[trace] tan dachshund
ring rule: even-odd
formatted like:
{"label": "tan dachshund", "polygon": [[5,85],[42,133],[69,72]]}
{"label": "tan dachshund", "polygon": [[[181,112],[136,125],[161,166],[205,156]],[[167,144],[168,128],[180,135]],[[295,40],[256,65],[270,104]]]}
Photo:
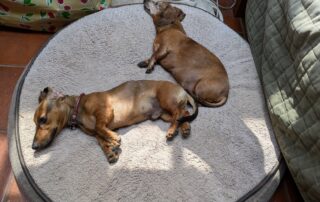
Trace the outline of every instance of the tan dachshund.
{"label": "tan dachshund", "polygon": [[[183,88],[176,84],[166,81],[138,80],[140,81],[128,81],[108,91],[91,93],[87,95],[73,96],[58,94],[52,89],[48,87],[41,91],[39,98],[39,105],[34,115],[34,121],[36,125],[36,132],[33,143],[32,148],[38,150],[46,147],[52,142],[55,136],[61,132],[61,130],[68,126],[74,127],[77,126],[88,135],[95,136],[106,155],[110,163],[116,162],[120,153],[120,137],[113,130],[138,123],[149,119],[154,120],[159,118],[171,123],[166,136],[169,141],[177,134],[179,127],[183,137],[188,137],[190,133],[190,126],[189,122],[196,118],[198,111],[197,105],[193,99]],[[188,103],[192,106],[193,111],[191,116],[186,108]]]}
{"label": "tan dachshund", "polygon": [[229,85],[227,73],[222,63],[216,56],[203,46],[187,36],[181,22],[185,18],[185,13],[180,9],[172,6],[167,2],[155,0],[144,0],[144,7],[147,13],[152,17],[156,30],[156,37],[153,44],[153,53],[150,59],[141,62],[137,65],[142,68],[147,68],[146,73],[152,73],[154,66],[157,62],[166,70],[171,73],[178,83],[200,103],[205,106],[212,107],[222,106],[227,101],[229,89]]}

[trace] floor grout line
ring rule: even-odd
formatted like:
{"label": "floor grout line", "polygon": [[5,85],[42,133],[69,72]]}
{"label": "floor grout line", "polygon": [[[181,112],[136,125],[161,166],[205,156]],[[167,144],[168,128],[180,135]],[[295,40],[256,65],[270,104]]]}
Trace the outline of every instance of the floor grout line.
{"label": "floor grout line", "polygon": [[7,129],[5,128],[0,128],[0,133],[5,133],[6,134],[7,133]]}
{"label": "floor grout line", "polygon": [[22,65],[8,64],[0,64],[0,68],[3,67],[16,68],[25,68],[26,66],[27,65]]}

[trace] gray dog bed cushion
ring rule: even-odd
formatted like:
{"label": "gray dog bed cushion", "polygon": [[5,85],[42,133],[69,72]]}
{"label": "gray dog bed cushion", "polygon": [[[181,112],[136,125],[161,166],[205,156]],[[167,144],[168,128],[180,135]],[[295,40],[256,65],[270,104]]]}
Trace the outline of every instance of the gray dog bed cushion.
{"label": "gray dog bed cushion", "polygon": [[174,81],[174,79],[158,65],[152,74],[145,74],[145,70],[138,68],[136,64],[150,56],[155,32],[151,18],[144,11],[142,5],[133,5],[106,10],[86,17],[70,25],[53,37],[26,71],[17,87],[12,105],[9,131],[10,137],[10,156],[19,186],[31,201],[43,200],[64,201],[231,201],[249,199],[268,200],[279,183],[280,154],[270,125],[260,84],[248,44],[239,36],[217,19],[200,9],[178,5],[187,14],[183,24],[188,35],[215,53],[224,63],[230,79],[230,95],[227,104],[218,108],[210,108],[200,107],[198,118],[191,123],[192,133],[189,139],[184,139],[178,136],[171,142],[166,142],[165,134],[170,124],[160,121],[148,121],[118,130],[122,140],[122,151],[118,163],[110,165],[94,137],[87,136],[79,130],[66,129],[56,138],[51,146],[39,152],[34,152],[31,147],[35,131],[33,115],[38,103],[37,99],[41,89],[49,85],[66,94],[76,94],[107,90],[128,80],[148,79]]}

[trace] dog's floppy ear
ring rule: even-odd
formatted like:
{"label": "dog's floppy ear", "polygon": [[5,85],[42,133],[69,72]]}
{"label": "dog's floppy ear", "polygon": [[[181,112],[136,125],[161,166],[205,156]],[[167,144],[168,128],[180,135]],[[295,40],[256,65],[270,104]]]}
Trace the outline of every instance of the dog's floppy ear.
{"label": "dog's floppy ear", "polygon": [[52,90],[48,87],[45,88],[41,91],[40,92],[39,98],[38,99],[39,103],[43,101],[48,95]]}

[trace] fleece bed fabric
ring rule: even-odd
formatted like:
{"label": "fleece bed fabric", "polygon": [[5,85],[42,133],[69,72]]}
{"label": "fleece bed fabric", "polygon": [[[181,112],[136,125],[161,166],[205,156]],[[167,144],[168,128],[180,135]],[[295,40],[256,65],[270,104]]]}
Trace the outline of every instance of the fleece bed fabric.
{"label": "fleece bed fabric", "polygon": [[[183,24],[188,35],[216,54],[225,65],[230,81],[230,94],[228,102],[224,106],[217,108],[200,107],[198,118],[191,123],[191,135],[187,140],[178,136],[171,142],[166,142],[165,135],[169,125],[161,121],[148,121],[118,130],[122,140],[122,152],[117,164],[109,165],[95,138],[86,135],[79,130],[66,129],[56,138],[51,146],[39,152],[34,152],[31,147],[35,131],[33,115],[37,105],[37,100],[40,90],[47,86],[53,87],[60,92],[77,95],[83,92],[104,91],[129,80],[147,79],[175,81],[168,73],[157,65],[153,74],[145,74],[145,70],[138,68],[136,64],[150,56],[155,32],[151,18],[144,11],[142,5],[132,5],[107,10],[83,18],[67,27],[53,37],[26,71],[17,88],[11,111],[11,118],[9,130],[10,138],[10,157],[13,164],[14,173],[23,191],[34,201],[41,200],[64,201],[219,201],[254,200],[267,201],[277,187],[279,180],[279,150],[270,125],[260,84],[248,44],[238,35],[216,18],[197,8],[178,5],[187,14]],[[35,195],[25,188],[27,183],[35,190]],[[267,183],[272,185],[263,190]]]}
{"label": "fleece bed fabric", "polygon": [[320,1],[316,0],[271,0],[267,1],[249,0],[246,13],[246,23],[248,32],[248,36],[257,68],[260,73],[263,86],[275,133],[277,139],[283,155],[294,179],[305,201],[320,201],[320,98],[320,26]]}

